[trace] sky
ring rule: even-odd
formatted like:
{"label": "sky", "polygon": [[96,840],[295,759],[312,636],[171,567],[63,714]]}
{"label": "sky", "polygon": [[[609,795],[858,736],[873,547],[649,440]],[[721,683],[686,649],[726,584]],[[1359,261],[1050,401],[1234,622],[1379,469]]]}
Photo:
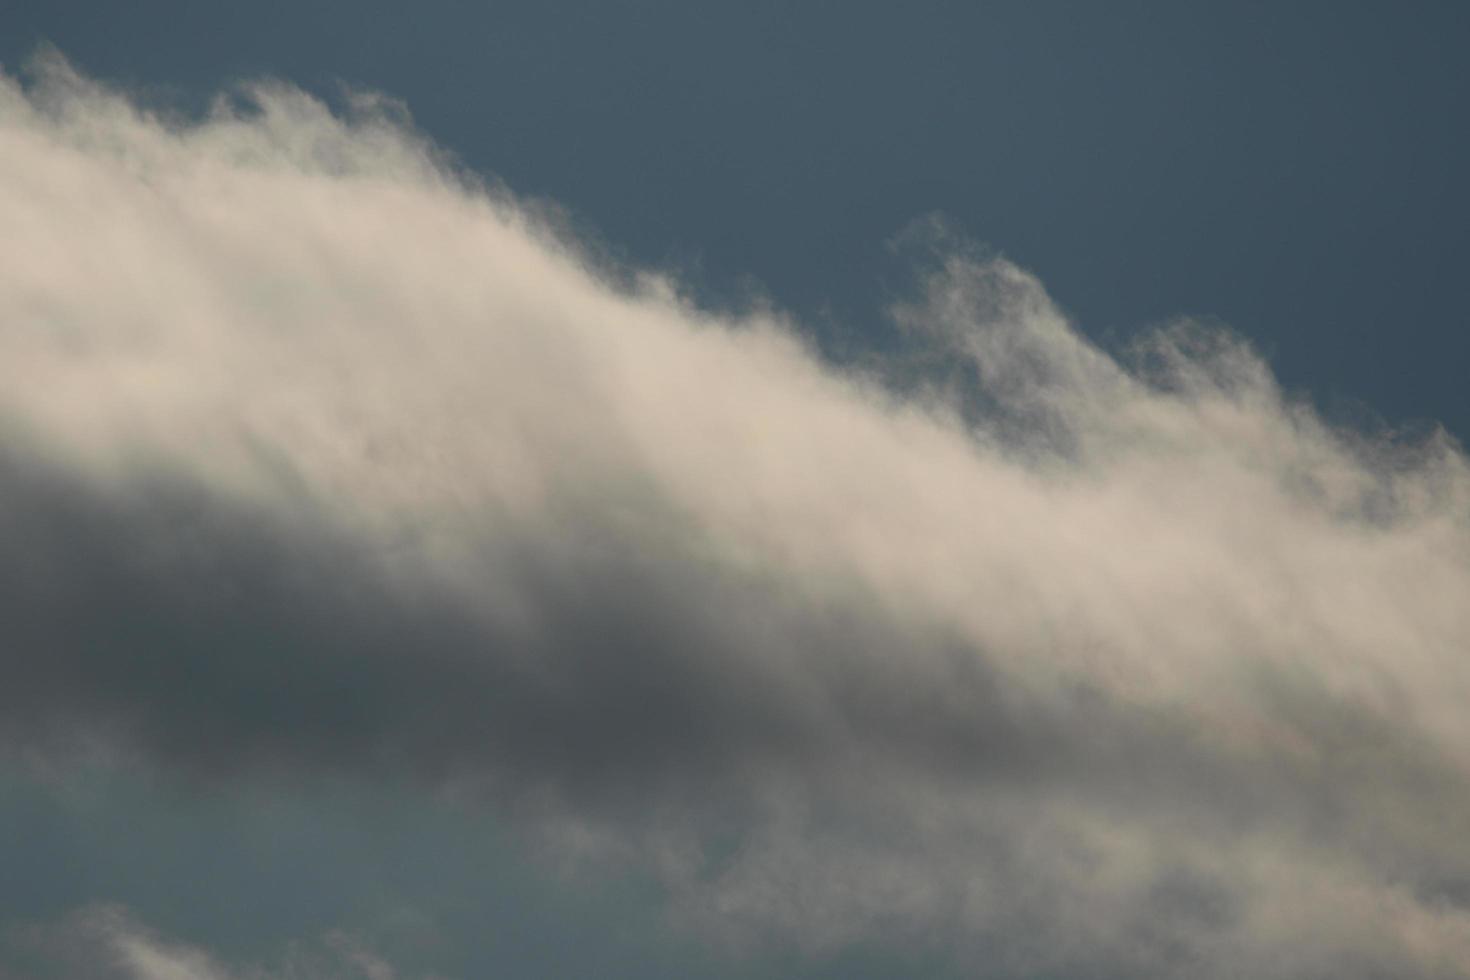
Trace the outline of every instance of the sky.
{"label": "sky", "polygon": [[1470,977],[1470,415],[1460,268],[1470,256],[1463,5],[448,3],[104,4],[20,1],[0,12],[0,667],[0,980],[295,980],[571,976],[1120,978],[1124,977]]}

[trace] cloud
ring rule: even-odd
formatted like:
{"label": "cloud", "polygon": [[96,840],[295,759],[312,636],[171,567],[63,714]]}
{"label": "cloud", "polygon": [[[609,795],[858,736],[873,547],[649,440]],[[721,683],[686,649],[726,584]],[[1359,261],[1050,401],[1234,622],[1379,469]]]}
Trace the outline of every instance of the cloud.
{"label": "cloud", "polygon": [[925,264],[914,298],[894,309],[928,367],[916,377],[893,362],[859,370],[826,363],[777,312],[710,313],[659,274],[608,268],[510,197],[457,171],[383,100],[359,99],[340,115],[283,83],[242,87],[196,121],[155,115],[47,55],[0,91],[0,610],[5,642],[0,732],[11,749],[54,758],[80,746],[211,780],[326,771],[367,779],[411,774],[432,790],[471,794],[596,866],[653,871],[675,918],[735,942],[789,941],[817,955],[863,940],[938,950],[990,976],[1470,976],[1470,603],[1470,466],[1446,433],[1408,440],[1334,429],[1282,391],[1249,345],[1216,328],[1179,323],[1110,354],[1077,333],[1029,272],[950,243]]}
{"label": "cloud", "polygon": [[17,974],[5,972],[4,960],[0,960],[0,976],[24,980],[61,976],[76,980],[394,980],[402,974],[355,935],[339,931],[330,932],[310,942],[292,944],[273,966],[231,967],[209,951],[159,935],[122,907],[96,904],[54,921],[17,924],[0,935],[0,953],[22,966]]}

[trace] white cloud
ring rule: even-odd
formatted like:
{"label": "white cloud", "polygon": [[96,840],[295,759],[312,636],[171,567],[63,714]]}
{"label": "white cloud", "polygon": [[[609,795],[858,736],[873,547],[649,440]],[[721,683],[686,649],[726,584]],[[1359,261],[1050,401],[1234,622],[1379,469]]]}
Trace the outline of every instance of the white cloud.
{"label": "white cloud", "polygon": [[1265,365],[1240,340],[1194,325],[1154,333],[1117,358],[1088,343],[1058,312],[1034,277],[1006,262],[947,252],[899,317],[944,355],[945,373],[915,391],[823,363],[777,315],[719,316],[696,309],[660,276],[614,277],[516,206],[450,172],[430,147],[368,103],[345,121],[287,85],[251,87],[199,122],[161,122],[50,58],[0,92],[0,442],[15,503],[0,523],[0,572],[12,592],[12,740],[68,723],[120,731],[164,764],[337,766],[365,773],[396,764],[478,791],[593,854],[647,862],[666,883],[675,915],[731,937],[785,935],[819,952],[864,937],[948,947],[1001,975],[1083,967],[1093,976],[1470,976],[1470,468],[1443,433],[1407,446],[1334,430],[1279,390]]}

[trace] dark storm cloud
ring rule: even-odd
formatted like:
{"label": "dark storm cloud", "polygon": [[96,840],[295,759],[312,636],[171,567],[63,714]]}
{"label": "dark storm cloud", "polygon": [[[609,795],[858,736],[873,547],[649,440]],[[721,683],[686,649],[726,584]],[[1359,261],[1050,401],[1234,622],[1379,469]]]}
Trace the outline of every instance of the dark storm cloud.
{"label": "dark storm cloud", "polygon": [[476,189],[371,99],[344,121],[289,86],[247,88],[199,123],[165,124],[51,59],[0,92],[0,217],[13,232],[0,253],[0,579],[5,638],[4,736],[12,749],[63,761],[71,751],[113,753],[212,780],[275,772],[402,778],[481,799],[592,862],[652,870],[678,919],[737,941],[776,935],[818,952],[862,940],[938,947],[1001,976],[1084,968],[1096,976],[1465,975],[1470,969],[1466,663],[1470,640],[1470,478],[1463,453],[1443,433],[1406,447],[1337,432],[1282,394],[1255,353],[1223,333],[1180,325],[1140,341],[1132,358],[1113,358],[1078,335],[1031,276],[1005,261],[943,251],[900,318],[960,372],[896,387],[822,363],[777,316],[718,317],[691,306],[665,278],[633,274],[617,285],[511,201]]}

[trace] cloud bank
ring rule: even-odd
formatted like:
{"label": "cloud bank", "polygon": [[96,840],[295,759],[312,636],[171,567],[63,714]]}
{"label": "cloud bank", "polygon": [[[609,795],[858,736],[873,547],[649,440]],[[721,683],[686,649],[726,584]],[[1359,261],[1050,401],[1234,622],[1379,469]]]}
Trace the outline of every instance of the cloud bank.
{"label": "cloud bank", "polygon": [[859,941],[943,950],[968,972],[992,976],[1470,977],[1470,464],[1444,432],[1408,441],[1336,429],[1280,390],[1259,356],[1224,331],[1178,323],[1110,354],[1077,333],[1029,272],[957,247],[940,251],[895,313],[931,367],[835,368],[778,314],[702,311],[665,276],[609,269],[513,198],[461,174],[384,99],[357,97],[341,115],[286,84],[249,85],[220,98],[204,119],[169,119],[43,55],[27,78],[0,84],[0,623],[5,623],[0,734],[9,753],[53,760],[99,752],[207,780],[322,773],[419,779],[427,791],[472,794],[578,862],[657,875],[674,919],[735,943],[791,943],[818,956]]}

